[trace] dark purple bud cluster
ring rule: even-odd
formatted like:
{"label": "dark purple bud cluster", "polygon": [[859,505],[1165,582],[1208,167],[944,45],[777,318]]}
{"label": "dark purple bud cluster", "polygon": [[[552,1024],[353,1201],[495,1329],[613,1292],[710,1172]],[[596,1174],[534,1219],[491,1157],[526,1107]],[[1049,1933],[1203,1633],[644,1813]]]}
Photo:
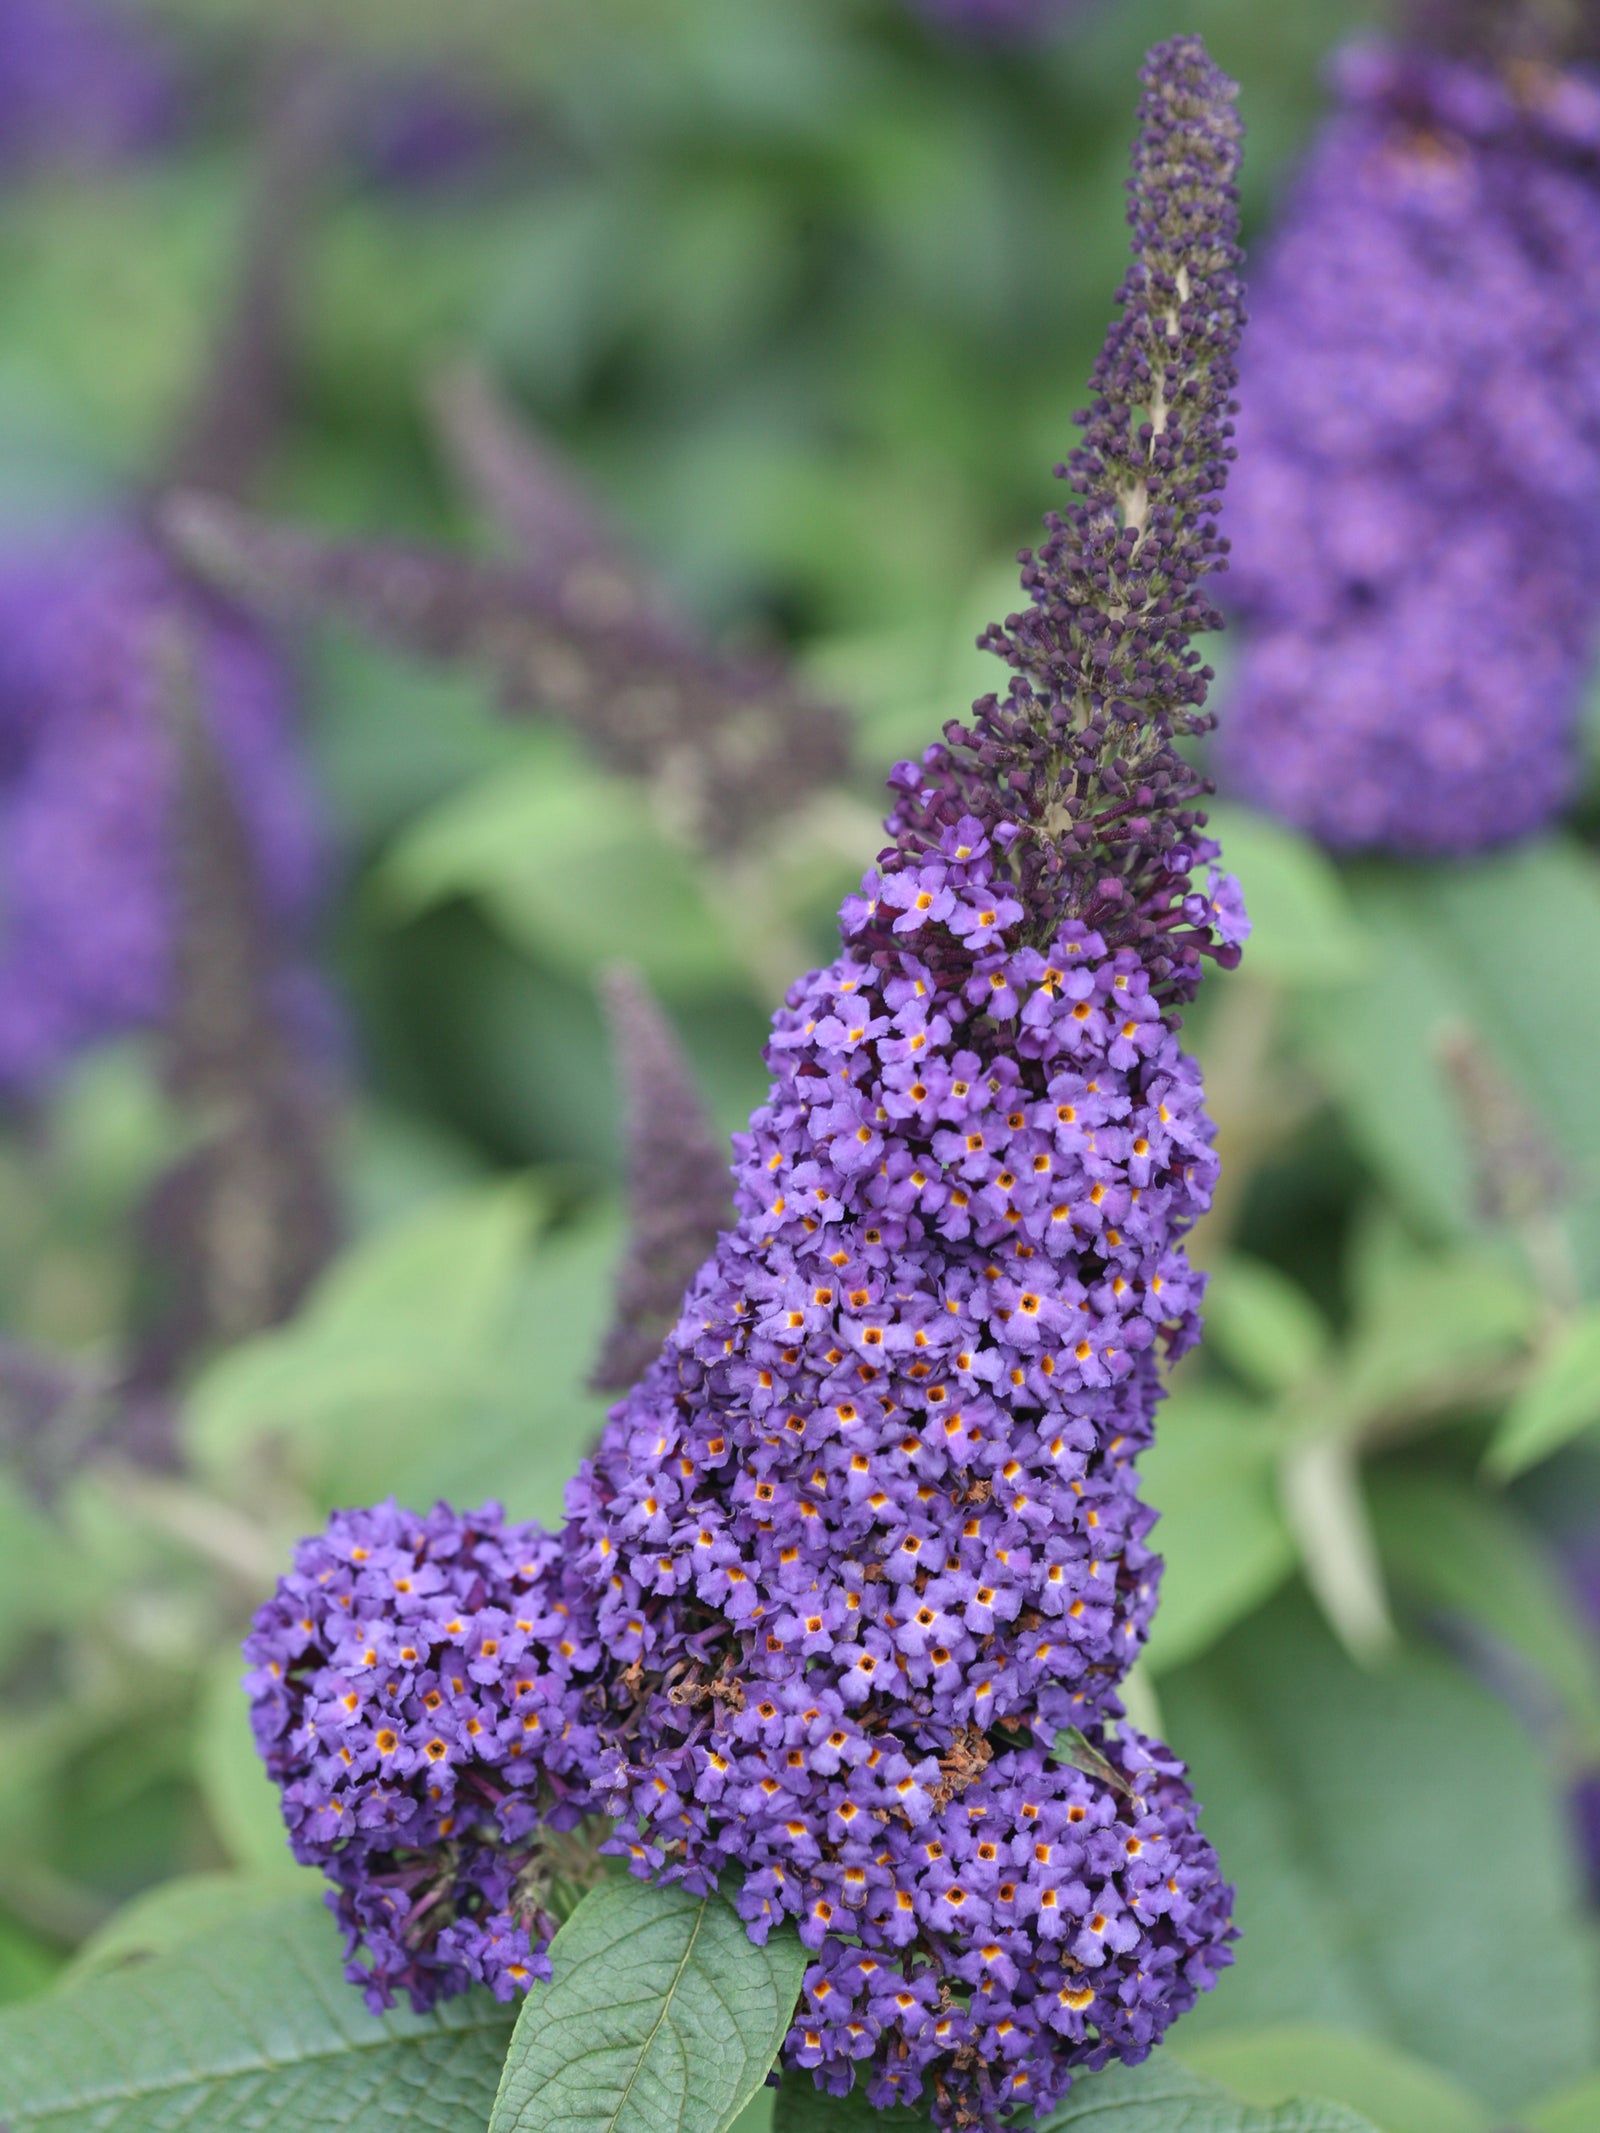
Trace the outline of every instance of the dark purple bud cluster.
{"label": "dark purple bud cluster", "polygon": [[1135,258],[1119,296],[1123,310],[1096,365],[1081,445],[1063,469],[1080,501],[1046,520],[1050,537],[1036,555],[1023,555],[1023,584],[1033,604],[981,639],[1015,670],[1006,699],[982,699],[969,728],[953,723],[905,784],[889,828],[905,852],[939,848],[941,832],[969,813],[1005,835],[999,847],[1028,914],[1028,938],[1044,946],[1064,918],[1082,919],[1116,945],[1136,945],[1159,988],[1174,998],[1194,989],[1203,952],[1236,962],[1236,950],[1184,917],[1197,822],[1188,805],[1207,788],[1174,745],[1213,723],[1202,708],[1211,675],[1189,644],[1192,634],[1221,626],[1202,581],[1224,561],[1216,517],[1229,462],[1241,308],[1235,181],[1241,141],[1232,85],[1211,63],[1198,39],[1175,38],[1146,64],[1129,213]]}
{"label": "dark purple bud cluster", "polygon": [[62,538],[56,549],[0,562],[0,1087],[33,1088],[87,1043],[160,1022],[170,1011],[176,988],[178,746],[165,705],[172,655],[180,638],[193,647],[195,689],[245,823],[265,910],[295,933],[315,902],[320,869],[319,826],[295,745],[295,695],[284,662],[254,626],[181,576],[139,530],[116,525]]}
{"label": "dark purple bud cluster", "polygon": [[[474,1603],[463,1566],[425,1621],[389,1574],[484,1554],[449,1515],[359,1514],[405,1529],[342,1636],[323,1629],[345,1528],[308,1548],[251,1642],[258,1723],[303,1856],[323,1856],[377,1996],[402,1983],[425,2005],[443,1976],[408,1960],[438,1902],[478,1920],[473,1959],[498,1935],[529,1971],[547,1925],[513,1848],[535,1841],[536,1802],[615,1818],[608,1846],[645,1878],[729,1892],[755,1939],[791,1922],[813,1957],[782,2061],[835,2093],[926,2105],[941,2128],[995,2127],[1054,2106],[1080,2067],[1141,2058],[1230,1958],[1230,1899],[1177,1762],[1124,1726],[1118,1691],[1151,1621],[1160,1570],[1135,1470],[1161,1396],[1158,1362],[1196,1339],[1201,1286],[1183,1248],[1217,1175],[1198,1071],[1180,1049],[1170,1002],[1194,990],[1201,948],[1231,960],[1248,929],[1234,884],[1211,871],[1174,738],[1196,727],[1203,684],[1181,640],[1203,608],[1235,329],[1232,94],[1193,39],[1174,40],[1149,61],[1134,218],[1141,249],[1076,474],[1087,496],[1029,570],[1036,607],[1001,633],[1020,674],[1009,701],[897,781],[896,843],[843,909],[841,956],[795,985],[773,1025],[770,1096],[735,1142],[735,1220],[691,1285],[677,1324],[570,1487],[561,1543],[517,1537],[527,1570],[492,1563]],[[449,1771],[499,1879],[464,1879],[429,1811],[426,1769],[407,1765],[405,1858],[395,1865],[373,1727]],[[510,1715],[535,1708],[550,1744],[509,1795],[501,1651],[474,1677],[470,1605],[520,1634]],[[414,1681],[465,1697],[480,1730],[448,1734],[414,1709]],[[398,1939],[381,1914],[399,1871]]]}
{"label": "dark purple bud cluster", "polygon": [[1600,374],[1600,81],[1516,60],[1501,70],[1425,52],[1362,46],[1345,54],[1336,73],[1340,103],[1304,170],[1277,245],[1253,290],[1238,471],[1228,507],[1236,601],[1253,632],[1221,738],[1221,766],[1237,791],[1336,846],[1462,852],[1532,831],[1558,811],[1575,783],[1580,698],[1600,625]]}
{"label": "dark purple bud cluster", "polygon": [[281,1787],[295,1857],[328,1872],[351,1956],[364,1947],[371,1967],[352,1959],[347,1972],[379,2012],[403,1989],[419,2008],[482,1981],[504,2000],[548,1972],[550,1833],[575,1828],[595,1772],[600,1739],[581,1718],[579,1682],[600,1656],[563,1577],[560,1543],[532,1525],[508,1525],[496,1505],[462,1517],[440,1506],[424,1518],[388,1505],[335,1515],[326,1534],[300,1543],[292,1570],[259,1613],[245,1648],[255,1738],[270,1773]]}

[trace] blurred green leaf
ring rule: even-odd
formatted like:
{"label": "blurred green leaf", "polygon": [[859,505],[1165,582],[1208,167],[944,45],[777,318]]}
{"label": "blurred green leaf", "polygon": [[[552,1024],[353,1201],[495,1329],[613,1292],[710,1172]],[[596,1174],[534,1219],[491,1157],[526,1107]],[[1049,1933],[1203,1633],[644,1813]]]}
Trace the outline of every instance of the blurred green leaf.
{"label": "blurred green leaf", "polygon": [[309,739],[320,781],[347,842],[360,852],[393,835],[408,819],[456,789],[518,758],[527,737],[501,718],[481,678],[468,671],[442,669],[393,654],[348,631],[330,628],[317,632],[310,667]]}
{"label": "blurred green leaf", "polygon": [[1476,1223],[1477,1159],[1439,1051],[1451,1031],[1466,1027],[1546,1129],[1550,1145],[1569,1168],[1580,1270],[1591,1291],[1600,1279],[1600,1124],[1585,1063],[1600,1055],[1600,876],[1593,858],[1570,841],[1551,839],[1477,857],[1471,866],[1365,866],[1348,877],[1357,917],[1376,945],[1361,978],[1335,993],[1306,993],[1297,1004],[1297,1024],[1355,1140],[1406,1208],[1435,1234],[1464,1236]]}
{"label": "blurred green leaf", "polygon": [[516,2023],[490,2125],[490,2133],[708,2133],[724,2133],[763,2081],[790,2026],[809,1955],[790,1926],[781,1926],[758,1948],[727,1901],[629,1879],[610,1880],[591,1890],[551,1944],[552,1980],[532,1986]]}
{"label": "blurred green leaf", "polygon": [[0,1914],[0,2005],[27,1998],[49,1986],[60,1972],[63,1961],[62,1952],[5,1914]]}
{"label": "blurred green leaf", "polygon": [[1594,1930],[1583,1914],[1560,1798],[1521,1726],[1502,1704],[1443,1658],[1405,1653],[1375,1675],[1362,1672],[1340,1652],[1301,1595],[1285,1595],[1196,1663],[1162,1680],[1169,1739],[1189,1764],[1206,1831],[1239,1891],[1237,1964],[1185,2019],[1185,2048],[1241,2027],[1306,2021],[1374,2036],[1428,2062],[1503,2112],[1528,2093],[1591,2067],[1600,2035]]}
{"label": "blurred green leaf", "polygon": [[551,966],[585,976],[623,949],[655,985],[672,991],[724,984],[739,972],[734,940],[712,907],[691,859],[656,827],[641,789],[590,768],[562,735],[531,736],[522,760],[440,804],[403,835],[379,871],[378,883],[395,915],[405,918],[453,896],[478,896],[511,938]]}
{"label": "blurred green leaf", "polygon": [[1347,1432],[1415,1410],[1425,1417],[1457,1405],[1472,1405],[1490,1384],[1489,1366],[1515,1356],[1533,1336],[1539,1321],[1539,1301],[1528,1286],[1502,1265],[1465,1254],[1415,1259],[1369,1296],[1333,1374],[1330,1395],[1334,1417]]}
{"label": "blurred green leaf", "polygon": [[1081,2126],[1093,2133],[1372,2133],[1367,2121],[1339,2102],[1316,2100],[1287,2102],[1265,2111],[1244,2103],[1177,2061],[1170,2052],[1161,2052],[1138,2067],[1111,2066],[1100,2073],[1080,2077],[1064,2103],[1040,2122],[1039,2133],[1070,2133]]}
{"label": "blurred green leaf", "polygon": [[1600,1309],[1590,1309],[1569,1325],[1542,1358],[1507,1410],[1494,1435],[1486,1459],[1487,1470],[1504,1481],[1549,1456],[1600,1419]]}
{"label": "blurred green leaf", "polygon": [[1395,1641],[1395,1630],[1355,1448],[1347,1439],[1324,1432],[1309,1432],[1285,1448],[1280,1469],[1280,1488],[1285,1517],[1295,1539],[1306,1581],[1331,1628],[1357,1663],[1372,1665],[1388,1657]]}
{"label": "blurred green leaf", "polygon": [[1160,1601],[1145,1654],[1150,1670],[1161,1673],[1194,1657],[1270,1595],[1294,1568],[1295,1549],[1279,1504],[1276,1483],[1277,1441],[1265,1412],[1211,1393],[1183,1390],[1162,1406],[1154,1446],[1141,1456],[1142,1494],[1162,1514],[1153,1539],[1165,1560]]}
{"label": "blurred green leaf", "polygon": [[1466,1618],[1529,1665],[1559,1697],[1580,1752],[1600,1761],[1600,1654],[1590,1625],[1579,1615],[1561,1575],[1537,1537],[1507,1505],[1449,1476],[1376,1469],[1370,1473],[1368,1484],[1374,1522],[1386,1563],[1424,1602]]}
{"label": "blurred green leaf", "polygon": [[296,1880],[315,1887],[317,1876],[294,1861],[282,1815],[279,1790],[270,1779],[256,1749],[249,1720],[249,1705],[241,1683],[245,1668],[241,1652],[234,1647],[219,1653],[204,1675],[196,1710],[194,1748],[196,1774],[208,1815],[233,1864],[249,1876]]}
{"label": "blurred green leaf", "polygon": [[245,1446],[268,1436],[292,1445],[300,1469],[333,1501],[366,1501],[392,1484],[382,1478],[396,1469],[392,1448],[417,1430],[447,1429],[494,1389],[498,1348],[540,1205],[528,1181],[482,1187],[452,1197],[349,1249],[330,1267],[297,1320],[226,1353],[201,1376],[188,1407],[188,1441],[201,1464],[226,1476]]}
{"label": "blurred green leaf", "polygon": [[74,1987],[169,1952],[233,1922],[307,1892],[317,1878],[291,1867],[286,1874],[211,1872],[181,1875],[144,1892],[121,1907],[76,1953],[59,1981],[65,1987]]}
{"label": "blurred green leaf", "polygon": [[43,2001],[0,2013],[0,2110],[14,2133],[197,2133],[198,2128],[337,2127],[346,2133],[465,2133],[487,2122],[512,2019],[484,1991],[447,2002],[434,2016],[370,2015],[343,1976],[338,1929],[320,1902],[297,1899],[190,1941],[173,1951]]}
{"label": "blurred green leaf", "polygon": [[1222,866],[1239,879],[1252,923],[1247,966],[1252,976],[1299,989],[1337,987],[1361,974],[1371,959],[1371,947],[1337,869],[1317,845],[1277,821],[1233,804],[1208,805],[1209,830],[1222,843]]}
{"label": "blurred green leaf", "polygon": [[1330,1345],[1330,1329],[1316,1304],[1296,1282],[1270,1263],[1241,1252],[1230,1252],[1210,1270],[1206,1293],[1205,1322],[1208,1347],[1258,1391],[1272,1395],[1288,1392],[1322,1363]]}
{"label": "blurred green leaf", "polygon": [[1531,2133],[1593,2133],[1600,2120],[1600,2075],[1590,2075],[1577,2083],[1524,2108],[1516,2114],[1516,2123]]}
{"label": "blurred green leaf", "polygon": [[926,2110],[911,2106],[893,2106],[880,2110],[868,2103],[863,2087],[858,2087],[841,2100],[816,2089],[808,2074],[792,2070],[786,2074],[776,2096],[771,2119],[772,2133],[931,2133],[932,2121]]}
{"label": "blurred green leaf", "polygon": [[1378,2133],[1490,2133],[1491,2115],[1486,2105],[1431,2066],[1370,2036],[1307,2024],[1285,2024],[1276,2027],[1225,2033],[1189,2049],[1180,2029],[1174,2049],[1184,2064],[1224,2085],[1249,2104],[1269,2107],[1296,2095],[1324,2097],[1350,2107],[1369,2120]]}

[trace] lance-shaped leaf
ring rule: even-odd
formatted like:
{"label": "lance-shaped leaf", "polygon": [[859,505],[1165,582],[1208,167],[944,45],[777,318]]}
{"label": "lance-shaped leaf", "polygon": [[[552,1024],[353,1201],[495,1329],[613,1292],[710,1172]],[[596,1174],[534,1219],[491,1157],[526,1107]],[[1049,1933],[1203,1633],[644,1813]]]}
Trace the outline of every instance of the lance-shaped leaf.
{"label": "lance-shaped leaf", "polygon": [[176,1102],[201,1125],[197,1141],[157,1183],[144,1210],[144,1226],[168,1278],[166,1297],[134,1363],[134,1387],[169,1385],[184,1362],[214,1342],[239,1340],[284,1318],[328,1258],[338,1231],[328,1152],[330,1101],[326,1075],[284,1010],[288,963],[266,913],[246,830],[195,693],[195,671],[184,642],[169,644],[168,701],[178,759],[176,998],[163,1038],[165,1079]]}
{"label": "lance-shaped leaf", "polygon": [[582,575],[532,566],[477,562],[423,546],[331,541],[256,519],[213,497],[187,493],[169,499],[161,514],[165,533],[189,563],[221,588],[280,615],[341,620],[403,649],[435,659],[474,663],[492,676],[508,711],[540,710],[567,719],[610,766],[646,779],[660,809],[685,838],[717,849],[746,843],[762,824],[793,809],[798,797],[840,776],[846,759],[843,721],[837,711],[804,695],[777,661],[733,660],[701,649],[651,611],[622,613]]}
{"label": "lance-shaped leaf", "polygon": [[791,1928],[783,1927],[757,1948],[727,1902],[626,1879],[607,1883],[590,1892],[551,1945],[552,1981],[532,1988],[516,2025],[489,2133],[724,2133],[764,2080],[787,2032],[809,1957]]}
{"label": "lance-shaped leaf", "polygon": [[629,1228],[625,1255],[617,1276],[615,1313],[591,1381],[597,1389],[624,1390],[642,1374],[679,1311],[688,1284],[715,1246],[718,1233],[731,1217],[727,1152],[708,1119],[682,1048],[667,1018],[635,971],[618,967],[606,974],[602,989],[623,1096],[626,1138]]}
{"label": "lance-shaped leaf", "polygon": [[317,1899],[296,1897],[77,1989],[0,2012],[0,2118],[11,2133],[245,2133],[245,2128],[337,2128],[339,2133],[480,2133],[487,2120],[510,2028],[510,2014],[482,1991],[451,2002],[433,2016],[371,2016],[343,1976],[338,1931]]}

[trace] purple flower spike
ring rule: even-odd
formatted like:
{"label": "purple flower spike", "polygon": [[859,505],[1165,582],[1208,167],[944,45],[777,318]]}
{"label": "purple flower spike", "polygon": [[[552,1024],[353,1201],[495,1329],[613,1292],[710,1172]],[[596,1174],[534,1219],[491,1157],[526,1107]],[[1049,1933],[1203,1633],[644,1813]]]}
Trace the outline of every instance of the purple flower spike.
{"label": "purple flower spike", "polygon": [[[1214,530],[1238,326],[1232,89],[1190,38],[1150,56],[1133,193],[1134,261],[1073,475],[1080,496],[1024,571],[1033,607],[990,636],[1017,678],[921,764],[894,772],[893,844],[843,911],[840,957],[792,987],[767,1049],[772,1092],[734,1144],[735,1211],[657,1355],[570,1486],[560,1544],[529,1535],[511,1601],[441,1508],[438,1548],[395,1511],[351,1515],[404,1525],[402,1605],[375,1554],[345,1601],[343,1531],[308,1546],[251,1640],[258,1727],[302,1856],[322,1859],[376,1977],[426,1993],[508,1973],[482,1942],[498,1935],[528,1974],[542,1947],[532,1803],[614,1818],[607,1846],[643,1878],[711,1891],[726,1874],[754,1939],[791,1926],[814,1957],[782,2058],[790,2078],[929,2108],[938,2127],[995,2129],[1054,2107],[1080,2067],[1141,2058],[1229,1960],[1231,1896],[1169,1752],[1124,1727],[1118,1690],[1149,1628],[1161,1572],[1135,1470],[1161,1396],[1158,1360],[1194,1342],[1201,1286],[1183,1247],[1217,1177],[1198,1070],[1179,1048],[1173,1004],[1193,994],[1207,954],[1233,961],[1249,924],[1189,801],[1204,791],[1173,743],[1203,725],[1204,684],[1186,635],[1212,618],[1198,583],[1220,560]],[[466,1882],[425,1767],[373,1759],[432,1753],[412,1682],[460,1692],[499,1741],[498,1673],[471,1675],[472,1637],[516,1610],[556,1736]],[[462,1616],[410,1624],[418,1569],[436,1563]],[[449,1903],[466,1938],[431,1937],[427,1907]],[[475,1788],[483,1734],[458,1753]]]}
{"label": "purple flower spike", "polygon": [[163,706],[164,660],[175,628],[194,637],[198,686],[246,823],[269,913],[292,926],[305,919],[320,873],[315,812],[294,752],[292,688],[281,660],[253,626],[177,574],[152,543],[132,528],[107,527],[62,542],[56,551],[0,565],[0,1087],[35,1087],[85,1044],[159,1022],[170,1008],[176,972],[172,825],[178,758]]}
{"label": "purple flower spike", "polygon": [[1600,87],[1587,77],[1518,63],[1501,72],[1429,54],[1365,48],[1346,54],[1338,75],[1341,104],[1309,161],[1279,241],[1253,293],[1238,471],[1228,510],[1236,601],[1253,632],[1221,738],[1221,766],[1238,792],[1335,846],[1461,853],[1533,831],[1557,813],[1575,783],[1577,710],[1600,624],[1600,402],[1594,350],[1600,329]]}

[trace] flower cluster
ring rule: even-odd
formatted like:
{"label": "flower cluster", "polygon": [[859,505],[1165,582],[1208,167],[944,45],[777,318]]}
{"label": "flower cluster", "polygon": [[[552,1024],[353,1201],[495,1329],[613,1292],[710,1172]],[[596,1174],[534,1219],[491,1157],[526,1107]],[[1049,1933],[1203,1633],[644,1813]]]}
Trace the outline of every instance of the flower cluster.
{"label": "flower cluster", "polygon": [[[533,1840],[535,1803],[612,1815],[608,1845],[642,1877],[728,1891],[755,1939],[790,1921],[813,1956],[783,2058],[791,2072],[878,2105],[924,2100],[940,2127],[996,2126],[1055,2105],[1080,2067],[1140,2057],[1229,1960],[1231,1896],[1168,1751],[1124,1727],[1118,1690],[1149,1626],[1160,1575],[1135,1467],[1161,1396],[1158,1362],[1194,1341],[1201,1284],[1183,1250],[1217,1172],[1197,1068],[1180,1050],[1172,1004],[1192,994],[1206,953],[1232,960],[1247,929],[1236,887],[1216,874],[1176,738],[1201,726],[1204,680],[1186,646],[1215,544],[1237,311],[1231,90],[1195,39],[1174,39],[1149,61],[1132,211],[1136,256],[1074,474],[1082,494],[1025,573],[1034,606],[994,637],[1018,678],[895,782],[894,843],[842,912],[842,954],[792,988],[767,1050],[772,1092],[735,1143],[735,1221],[693,1281],[676,1325],[573,1482],[560,1544],[522,1538],[469,1608],[452,1515],[358,1514],[405,1532],[331,1638],[324,1592],[344,1590],[343,1526],[308,1549],[252,1640],[257,1721],[302,1854],[326,1861],[377,1997],[402,1982],[422,2005],[449,1979],[410,1958],[438,1904],[473,1917],[472,1956],[498,1985],[494,1935],[531,1971],[545,1922],[511,1846]],[[524,1639],[514,1666],[548,1741],[509,1791],[501,1744],[518,1738],[501,1671],[508,1616]],[[401,1755],[432,1757],[456,1789],[428,1803],[429,1771],[406,1764],[404,1855],[396,1857],[375,1726]],[[501,1878],[468,1882],[434,1822],[464,1795]],[[427,1731],[453,1684],[480,1731]],[[497,1648],[480,1676],[467,1663],[486,1608]],[[414,1598],[415,1569],[438,1561],[448,1595]]]}
{"label": "flower cluster", "polygon": [[439,1507],[423,1519],[388,1505],[336,1515],[325,1535],[301,1543],[291,1572],[259,1614],[245,1648],[256,1742],[282,1793],[295,1857],[330,1874],[350,1952],[364,1945],[374,1967],[348,1966],[376,2011],[404,1988],[419,2007],[483,1981],[503,2000],[548,1970],[548,1832],[575,1827],[597,1736],[581,1719],[577,1680],[599,1657],[562,1585],[559,1543],[533,1526],[508,1525],[495,1505],[462,1517]]}
{"label": "flower cluster", "polygon": [[1337,70],[1340,106],[1309,161],[1275,250],[1253,291],[1238,471],[1228,508],[1237,605],[1254,629],[1223,732],[1221,763],[1237,790],[1334,845],[1459,852],[1525,833],[1553,815],[1572,787],[1578,701],[1600,621],[1600,387],[1594,350],[1600,327],[1600,86],[1583,75],[1520,64],[1501,72],[1431,53],[1360,47]]}
{"label": "flower cluster", "polygon": [[181,578],[151,541],[133,528],[101,527],[0,566],[0,1087],[30,1089],[86,1044],[160,1021],[171,1005],[176,974],[173,814],[178,782],[177,747],[164,706],[165,664],[181,636],[195,652],[197,689],[245,818],[266,904],[278,920],[302,922],[316,893],[319,836],[293,739],[294,697],[287,670],[253,626]]}

